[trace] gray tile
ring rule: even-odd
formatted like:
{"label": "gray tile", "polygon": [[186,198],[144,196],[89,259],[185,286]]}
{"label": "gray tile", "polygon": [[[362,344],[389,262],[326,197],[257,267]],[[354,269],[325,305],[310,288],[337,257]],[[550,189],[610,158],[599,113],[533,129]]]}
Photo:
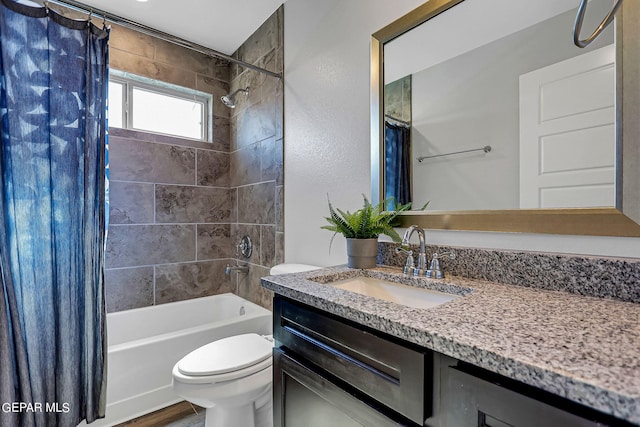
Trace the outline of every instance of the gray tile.
{"label": "gray tile", "polygon": [[[253,264],[260,264],[261,241],[260,228],[258,225],[244,224],[232,224],[231,233],[231,246],[232,250],[231,257],[236,258],[242,261],[247,261]],[[250,237],[253,247],[251,256],[247,259],[241,255],[237,255],[236,247],[240,242],[243,236],[248,235]]]}
{"label": "gray tile", "polygon": [[230,216],[230,222],[233,223],[237,223],[238,221],[238,189],[236,188],[232,188],[229,190],[230,196],[231,209]]}
{"label": "gray tile", "polygon": [[222,117],[215,115],[213,118],[214,121],[213,126],[213,139],[211,143],[213,149],[226,152],[229,152],[231,144],[230,139],[231,139],[230,122],[229,117]]}
{"label": "gray tile", "polygon": [[229,187],[230,154],[217,151],[201,150],[197,150],[197,185],[217,187]]}
{"label": "gray tile", "polygon": [[261,177],[260,181],[276,181],[277,159],[276,160],[277,152],[276,142],[274,138],[269,138],[260,142],[261,172]]}
{"label": "gray tile", "polygon": [[276,253],[275,226],[264,226],[264,225],[260,227],[261,236],[260,245],[260,265],[270,268],[275,264],[276,257]]}
{"label": "gray tile", "polygon": [[157,142],[176,146],[198,148],[210,150],[214,150],[218,149],[218,144],[214,143],[214,142],[195,139],[186,138],[177,136],[158,134],[154,134],[154,140]]}
{"label": "gray tile", "polygon": [[195,89],[196,73],[182,69],[168,64],[155,61],[117,49],[110,49],[110,67],[116,69],[165,82],[174,84],[192,89]]}
{"label": "gray tile", "polygon": [[284,232],[284,187],[280,185],[276,186],[275,201],[275,216],[276,232]]}
{"label": "gray tile", "polygon": [[275,264],[279,264],[284,263],[284,258],[285,246],[284,242],[285,238],[285,234],[281,232],[276,232],[276,249]]}
{"label": "gray tile", "polygon": [[231,248],[231,224],[199,224],[197,227],[197,260],[207,260],[225,258],[231,258],[233,254]]}
{"label": "gray tile", "polygon": [[275,180],[277,185],[282,186],[284,183],[284,141],[281,139],[277,139],[275,145]]}
{"label": "gray tile", "polygon": [[116,49],[140,56],[145,57],[149,59],[153,59],[155,49],[154,38],[137,31],[118,25],[113,24],[110,33],[109,44],[111,49]]}
{"label": "gray tile", "polygon": [[195,184],[195,149],[115,137],[111,137],[109,147],[111,179],[119,181],[129,181],[180,184]]}
{"label": "gray tile", "polygon": [[[230,85],[229,86],[230,78],[216,78],[215,76],[211,76],[199,74],[196,81],[197,85],[197,90],[209,93],[215,97],[214,101],[219,101],[219,98],[223,95],[229,93]],[[214,108],[214,114],[217,113],[217,109]]]}
{"label": "gray tile", "polygon": [[177,262],[191,261],[195,259],[195,225],[114,225],[109,228],[105,258],[105,268],[141,266]]}
{"label": "gray tile", "polygon": [[283,129],[284,125],[284,105],[283,84],[281,81],[275,93],[274,101],[275,115],[275,138],[281,140],[283,137],[284,133]]}
{"label": "gray tile", "polygon": [[114,127],[109,127],[108,131],[109,133],[109,137],[119,137],[128,139],[132,139],[151,142],[155,141],[155,134],[148,132],[141,131],[137,130],[126,129]]}
{"label": "gray tile", "polygon": [[212,58],[210,69],[204,74],[198,75],[196,82],[198,90],[214,94],[215,95],[220,96],[225,93],[220,93],[220,83],[228,85],[231,79],[230,74],[230,63],[224,59]]}
{"label": "gray tile", "polygon": [[217,260],[156,266],[156,304],[178,301],[230,292],[234,290],[229,276],[223,274],[229,260]]}
{"label": "gray tile", "polygon": [[206,75],[209,75],[212,71],[212,57],[195,51],[190,49],[186,49],[173,43],[157,40],[156,43],[156,49],[155,60],[162,63],[171,64],[184,70]]}
{"label": "gray tile", "polygon": [[230,190],[223,188],[197,187],[191,186],[174,186],[156,185],[156,222],[161,223],[221,223],[230,221],[231,209]]}
{"label": "gray tile", "polygon": [[113,312],[142,307],[154,305],[153,281],[153,267],[139,267],[141,268],[109,269],[105,269],[105,284],[106,302],[107,312]]}
{"label": "gray tile", "polygon": [[237,187],[243,185],[258,183],[262,181],[261,176],[261,158],[260,143],[256,143],[242,148],[236,151],[231,154],[231,163],[230,172],[231,178],[230,183],[232,187]]}
{"label": "gray tile", "polygon": [[267,52],[278,45],[280,34],[278,26],[277,11],[272,16],[267,19],[245,42],[238,51],[239,58],[250,63],[255,63]]}
{"label": "gray tile", "polygon": [[110,181],[109,195],[110,201],[110,214],[109,218],[110,224],[149,224],[154,222],[154,184],[131,183],[127,182]]}
{"label": "gray tile", "polygon": [[275,224],[275,182],[267,182],[238,188],[238,221],[242,223]]}
{"label": "gray tile", "polygon": [[268,101],[260,101],[254,104],[249,108],[245,109],[243,113],[235,118],[237,146],[240,148],[265,139],[271,137],[275,136],[275,104],[273,100]]}
{"label": "gray tile", "polygon": [[249,269],[249,273],[238,277],[238,295],[270,310],[273,310],[272,306],[273,292],[261,286],[261,277],[268,276],[269,274],[269,269],[255,265],[251,265]]}

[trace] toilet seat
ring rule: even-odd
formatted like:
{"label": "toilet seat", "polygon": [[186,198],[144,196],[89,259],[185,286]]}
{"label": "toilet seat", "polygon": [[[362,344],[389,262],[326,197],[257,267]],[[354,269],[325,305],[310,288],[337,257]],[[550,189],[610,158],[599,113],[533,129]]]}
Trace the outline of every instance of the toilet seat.
{"label": "toilet seat", "polygon": [[260,335],[253,333],[228,337],[212,342],[193,351],[180,360],[174,367],[174,375],[178,375],[182,381],[198,383],[213,383],[232,380],[248,376],[271,366],[272,362],[271,358],[273,343]]}

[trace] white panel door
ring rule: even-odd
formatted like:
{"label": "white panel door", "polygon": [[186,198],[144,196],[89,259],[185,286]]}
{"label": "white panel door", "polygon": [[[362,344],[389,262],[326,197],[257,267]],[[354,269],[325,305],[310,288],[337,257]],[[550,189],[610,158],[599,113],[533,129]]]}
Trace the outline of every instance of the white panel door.
{"label": "white panel door", "polygon": [[611,45],[520,76],[520,208],[558,208],[614,206],[615,202],[615,46]]}

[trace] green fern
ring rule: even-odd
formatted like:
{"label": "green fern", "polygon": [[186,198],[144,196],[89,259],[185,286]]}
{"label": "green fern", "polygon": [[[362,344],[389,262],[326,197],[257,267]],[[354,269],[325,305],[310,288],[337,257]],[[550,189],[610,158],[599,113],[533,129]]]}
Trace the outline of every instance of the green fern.
{"label": "green fern", "polygon": [[[398,225],[398,216],[403,212],[411,209],[411,202],[403,205],[394,202],[394,210],[384,210],[390,201],[382,201],[375,206],[370,203],[366,196],[363,195],[364,203],[362,208],[352,213],[348,211],[343,211],[333,207],[328,197],[328,203],[330,216],[325,218],[329,224],[320,228],[334,232],[331,243],[336,234],[340,233],[347,238],[367,239],[368,238],[377,238],[382,234],[389,236],[396,242],[400,242],[401,238],[393,227]],[[428,202],[422,208],[423,211],[428,204]]]}

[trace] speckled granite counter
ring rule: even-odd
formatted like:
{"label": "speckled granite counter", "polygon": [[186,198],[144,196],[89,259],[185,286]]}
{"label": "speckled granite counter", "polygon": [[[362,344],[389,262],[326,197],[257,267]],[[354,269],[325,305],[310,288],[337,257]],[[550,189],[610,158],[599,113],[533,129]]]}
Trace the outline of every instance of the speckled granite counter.
{"label": "speckled granite counter", "polygon": [[[414,279],[402,275],[400,269],[380,267],[372,270],[353,270],[343,266],[302,273],[271,276],[262,279],[263,286],[281,295],[444,354],[539,388],[636,424],[640,424],[640,304],[573,295],[568,293],[535,289],[453,277],[440,280]],[[431,309],[416,309],[358,294],[319,283],[351,277],[359,274],[385,278],[389,275],[406,278],[404,283],[467,295]]]}

